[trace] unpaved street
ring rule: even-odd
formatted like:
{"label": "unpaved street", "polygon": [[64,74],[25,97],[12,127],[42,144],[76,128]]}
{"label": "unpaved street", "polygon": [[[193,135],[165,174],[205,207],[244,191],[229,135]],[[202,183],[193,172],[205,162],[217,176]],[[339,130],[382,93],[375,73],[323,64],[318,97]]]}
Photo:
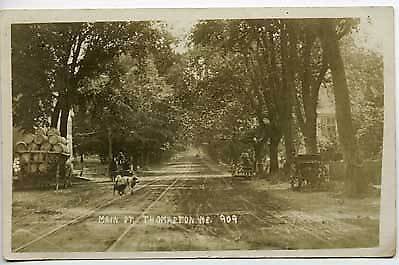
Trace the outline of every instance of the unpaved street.
{"label": "unpaved street", "polygon": [[147,172],[141,178],[132,195],[117,196],[112,194],[112,182],[105,181],[80,183],[69,189],[58,192],[50,191],[17,191],[13,193],[12,243],[13,251],[22,252],[38,252],[43,251],[68,252],[107,251],[190,250],[274,249],[369,247],[378,245],[379,203],[377,196],[363,199],[345,199],[332,192],[292,192],[286,184],[272,184],[263,179],[235,179],[202,156],[188,152],[180,154],[164,165]]}

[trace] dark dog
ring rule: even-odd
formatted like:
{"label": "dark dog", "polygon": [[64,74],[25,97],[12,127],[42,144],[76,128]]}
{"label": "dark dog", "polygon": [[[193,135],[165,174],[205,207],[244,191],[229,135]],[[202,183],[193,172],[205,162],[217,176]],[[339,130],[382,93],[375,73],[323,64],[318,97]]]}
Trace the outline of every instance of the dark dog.
{"label": "dark dog", "polygon": [[115,191],[117,191],[118,192],[120,196],[126,193],[126,189],[130,189],[130,193],[133,194],[133,190],[134,186],[138,183],[138,179],[135,175],[131,176],[126,176],[116,175],[114,185],[113,192],[115,196]]}

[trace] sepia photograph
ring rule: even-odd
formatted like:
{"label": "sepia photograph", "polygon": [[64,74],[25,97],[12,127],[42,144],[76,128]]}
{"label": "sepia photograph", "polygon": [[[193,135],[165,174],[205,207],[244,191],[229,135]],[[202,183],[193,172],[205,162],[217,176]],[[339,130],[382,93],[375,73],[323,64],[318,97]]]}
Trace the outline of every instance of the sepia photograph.
{"label": "sepia photograph", "polygon": [[327,13],[328,9],[314,10],[303,8],[311,16],[262,12],[251,9],[240,16],[240,11],[219,10],[197,11],[184,9],[177,13],[161,11],[147,18],[141,15],[118,18],[118,10],[101,18],[102,12],[79,13],[79,19],[68,19],[63,12],[59,21],[54,14],[47,20],[45,14],[24,12],[22,21],[12,21],[8,28],[9,66],[2,61],[2,74],[8,66],[10,90],[2,83],[2,100],[6,100],[2,110],[3,137],[9,139],[9,148],[2,146],[4,188],[10,196],[3,199],[9,208],[9,216],[3,215],[9,239],[9,252],[14,259],[39,258],[72,258],[74,253],[86,253],[81,258],[111,257],[119,259],[118,253],[149,256],[156,253],[174,256],[258,256],[327,256],[393,256],[395,247],[395,208],[393,67],[393,45],[393,10],[388,8],[370,9],[342,17],[336,12]]}

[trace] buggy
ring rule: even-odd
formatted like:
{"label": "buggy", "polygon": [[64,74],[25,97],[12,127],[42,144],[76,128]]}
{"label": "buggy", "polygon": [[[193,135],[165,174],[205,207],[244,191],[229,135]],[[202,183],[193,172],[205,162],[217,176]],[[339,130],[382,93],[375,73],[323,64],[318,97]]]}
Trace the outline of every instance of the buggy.
{"label": "buggy", "polygon": [[247,153],[242,153],[240,157],[240,161],[237,163],[238,162],[233,162],[231,170],[233,178],[234,177],[251,177],[255,175],[255,171],[249,157],[249,154]]}
{"label": "buggy", "polygon": [[308,188],[312,190],[319,190],[324,184],[328,182],[327,166],[324,164],[320,154],[318,152],[313,154],[303,154],[295,156],[294,162],[291,166],[290,179],[291,188],[294,190],[301,190],[304,188]]}

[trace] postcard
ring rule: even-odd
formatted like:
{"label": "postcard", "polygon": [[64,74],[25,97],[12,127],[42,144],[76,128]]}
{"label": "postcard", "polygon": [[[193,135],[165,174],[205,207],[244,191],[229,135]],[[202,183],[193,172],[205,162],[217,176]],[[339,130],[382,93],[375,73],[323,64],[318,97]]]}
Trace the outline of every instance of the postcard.
{"label": "postcard", "polygon": [[392,257],[396,249],[394,77],[393,7],[276,8],[29,10],[1,11],[1,98],[3,218],[3,253],[6,260],[77,259],[292,257]]}

